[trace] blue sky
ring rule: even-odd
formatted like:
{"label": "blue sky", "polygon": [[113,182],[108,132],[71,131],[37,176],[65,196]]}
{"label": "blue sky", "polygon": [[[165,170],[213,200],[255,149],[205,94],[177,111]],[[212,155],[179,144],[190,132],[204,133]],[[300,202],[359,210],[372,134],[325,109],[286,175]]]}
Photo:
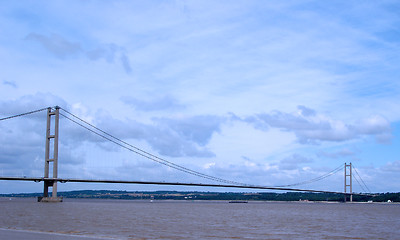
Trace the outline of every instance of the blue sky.
{"label": "blue sky", "polygon": [[[398,192],[400,172],[400,9],[399,1],[235,1],[177,1],[14,1],[0,3],[0,116],[6,116],[45,107],[58,105],[132,144],[173,162],[203,173],[235,181],[263,185],[282,185],[306,180],[326,173],[344,163],[352,162],[372,192]],[[65,119],[61,119],[60,176],[69,177],[198,182],[206,181],[157,164],[97,138]],[[0,174],[7,176],[43,176],[45,113],[0,122]],[[40,184],[0,182],[0,192],[23,192],[42,191]],[[338,191],[343,190],[343,173],[305,187]],[[137,190],[165,188],[145,186],[71,185],[60,185],[59,190],[96,188]],[[362,191],[354,182],[354,191]]]}

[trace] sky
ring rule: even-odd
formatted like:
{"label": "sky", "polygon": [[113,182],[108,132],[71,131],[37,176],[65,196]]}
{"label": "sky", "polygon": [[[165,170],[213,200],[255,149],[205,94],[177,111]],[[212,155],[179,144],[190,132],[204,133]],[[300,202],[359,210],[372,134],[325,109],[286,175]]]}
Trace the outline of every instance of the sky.
{"label": "sky", "polygon": [[[310,180],[351,162],[371,192],[400,192],[400,23],[400,1],[273,1],[231,0],[91,1],[3,1],[0,5],[0,118],[57,105],[118,138],[171,162],[202,173],[241,183],[271,186],[290,184]],[[208,183],[208,180],[180,172],[142,157],[94,135],[62,116],[60,120],[59,177],[74,178]],[[43,177],[46,115],[43,111],[32,115],[0,121],[0,175]],[[59,191],[86,189],[228,191],[224,189],[214,189],[131,185],[81,184],[59,184]],[[321,181],[297,187],[320,190],[343,191],[344,172],[341,171]],[[42,183],[0,181],[0,193],[42,192]],[[353,180],[353,191],[365,192],[357,182]]]}

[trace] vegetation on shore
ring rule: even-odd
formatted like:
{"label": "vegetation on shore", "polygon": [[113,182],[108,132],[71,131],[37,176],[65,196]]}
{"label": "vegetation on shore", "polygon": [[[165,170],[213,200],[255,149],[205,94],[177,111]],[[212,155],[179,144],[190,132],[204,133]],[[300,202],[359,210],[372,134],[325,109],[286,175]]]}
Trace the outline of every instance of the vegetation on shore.
{"label": "vegetation on shore", "polygon": [[[269,192],[249,193],[243,192],[239,193],[235,192],[192,192],[170,191],[137,191],[133,192],[125,191],[99,190],[81,190],[79,191],[58,192],[58,196],[69,198],[85,198],[108,199],[118,199],[137,200],[144,199],[167,200],[223,200],[258,201],[334,201],[341,202],[345,200],[343,194],[322,193],[295,192],[277,193]],[[376,196],[365,196],[353,195],[353,201],[358,202],[365,202],[369,201],[378,202],[385,202],[389,201],[396,202],[400,202],[400,192],[398,193],[381,193],[373,194]],[[40,193],[20,193],[16,194],[0,194],[0,197],[37,197],[43,195]]]}

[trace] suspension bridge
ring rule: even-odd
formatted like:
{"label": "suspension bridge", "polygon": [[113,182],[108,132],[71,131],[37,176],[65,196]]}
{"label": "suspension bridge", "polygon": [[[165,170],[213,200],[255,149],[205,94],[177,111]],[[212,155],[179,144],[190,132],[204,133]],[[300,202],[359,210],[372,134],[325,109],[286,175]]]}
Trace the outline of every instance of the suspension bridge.
{"label": "suspension bridge", "polygon": [[[272,190],[307,192],[343,194],[345,201],[352,201],[352,195],[361,195],[372,196],[371,192],[354,167],[351,163],[342,165],[331,171],[316,178],[292,184],[276,186],[268,186],[247,184],[229,180],[207,174],[202,173],[172,162],[135,146],[101,129],[66,110],[58,106],[40,109],[6,117],[0,118],[1,121],[22,117],[44,111],[47,111],[45,152],[44,171],[43,177],[27,177],[1,176],[0,180],[11,181],[23,181],[44,182],[43,196],[38,199],[40,201],[55,202],[63,200],[57,196],[57,183],[77,183],[110,183],[131,184],[154,185],[189,186],[230,188],[245,189]],[[97,136],[142,157],[182,172],[204,179],[210,180],[216,183],[194,183],[176,182],[154,181],[140,181],[120,180],[98,179],[58,178],[59,122],[61,116]],[[344,172],[344,192],[310,189],[294,188],[294,187],[319,181],[328,177],[340,171]],[[353,177],[365,193],[353,193]],[[49,194],[49,188],[52,188],[51,194]],[[354,170],[356,175],[352,174]]]}

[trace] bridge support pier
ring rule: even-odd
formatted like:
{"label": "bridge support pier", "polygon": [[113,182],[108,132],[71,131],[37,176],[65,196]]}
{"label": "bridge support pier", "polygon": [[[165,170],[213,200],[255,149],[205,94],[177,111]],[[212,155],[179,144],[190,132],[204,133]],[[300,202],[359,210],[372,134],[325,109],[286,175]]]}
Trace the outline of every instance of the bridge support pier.
{"label": "bridge support pier", "polygon": [[348,201],[347,200],[347,193],[346,195],[347,189],[349,189],[350,197],[349,201],[352,202],[353,198],[352,200],[353,195],[351,194],[352,192],[352,165],[351,163],[347,164],[345,162],[344,173],[344,194],[345,192],[344,198],[344,202]]}
{"label": "bridge support pier", "polygon": [[[45,156],[44,183],[44,188],[43,197],[38,197],[38,202],[62,202],[62,197],[57,197],[57,180],[58,174],[58,150],[59,128],[59,108],[57,105],[54,109],[49,107],[47,111],[47,122],[46,133]],[[54,116],[54,129],[52,132],[51,126],[52,120]],[[52,187],[52,193],[49,198],[49,187]],[[52,175],[50,178],[50,168],[52,168]]]}

